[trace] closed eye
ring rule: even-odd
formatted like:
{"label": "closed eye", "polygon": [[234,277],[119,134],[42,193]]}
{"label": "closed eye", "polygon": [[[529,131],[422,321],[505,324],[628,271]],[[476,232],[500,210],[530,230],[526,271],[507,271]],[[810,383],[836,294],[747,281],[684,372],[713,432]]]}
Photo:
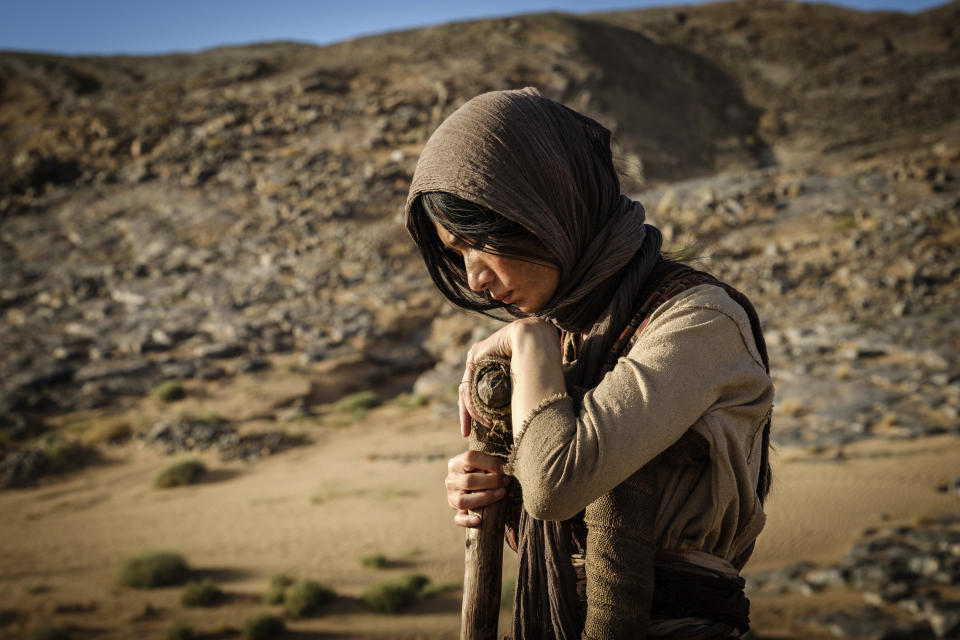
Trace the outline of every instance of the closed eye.
{"label": "closed eye", "polygon": [[458,250],[448,246],[444,246],[443,252],[447,259],[453,263],[464,267],[464,262],[462,252]]}

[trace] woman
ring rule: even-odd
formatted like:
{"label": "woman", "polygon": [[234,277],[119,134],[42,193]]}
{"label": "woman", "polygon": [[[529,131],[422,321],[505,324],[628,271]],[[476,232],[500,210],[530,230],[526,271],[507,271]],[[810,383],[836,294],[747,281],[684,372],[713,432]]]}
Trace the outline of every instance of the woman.
{"label": "woman", "polygon": [[[750,303],[736,291],[706,275],[663,258],[658,229],[644,223],[644,207],[620,194],[609,146],[609,132],[594,121],[527,89],[486,93],[460,107],[433,134],[421,154],[407,201],[406,223],[438,288],[455,305],[487,313],[502,308],[518,318],[469,350],[463,381],[469,382],[475,362],[490,355],[509,359],[513,376],[512,415],[514,446],[507,464],[495,457],[468,451],[450,460],[446,485],[456,524],[470,528],[480,521],[470,510],[501,499],[519,483],[523,509],[513,526],[520,562],[514,617],[514,638],[668,637],[699,638],[743,637],[748,631],[748,608],[739,574],[765,521],[762,505],[770,480],[767,452],[773,391],[758,319]],[[476,414],[466,384],[460,384],[461,432],[465,437]]]}

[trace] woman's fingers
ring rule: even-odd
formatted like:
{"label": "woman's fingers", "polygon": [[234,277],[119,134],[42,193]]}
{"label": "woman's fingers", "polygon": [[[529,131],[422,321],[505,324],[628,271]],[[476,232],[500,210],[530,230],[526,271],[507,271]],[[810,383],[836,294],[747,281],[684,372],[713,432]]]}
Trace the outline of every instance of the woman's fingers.
{"label": "woman's fingers", "polygon": [[464,372],[458,390],[458,400],[460,419],[461,435],[465,438],[469,436],[471,429],[471,418],[476,421],[485,424],[474,406],[471,391],[471,383],[475,366],[475,361],[472,348],[468,354]]}
{"label": "woman's fingers", "polygon": [[465,510],[459,510],[454,517],[454,522],[459,526],[470,528],[478,527],[480,523],[480,518],[478,514],[471,513]]}
{"label": "woman's fingers", "polygon": [[470,384],[467,382],[460,384],[458,391],[458,401],[460,428],[462,437],[466,438],[469,437],[471,429],[471,417],[468,406],[468,402],[470,399]]}
{"label": "woman's fingers", "polygon": [[476,362],[486,357],[499,357],[510,358],[512,350],[510,345],[507,327],[497,331],[487,338],[474,344],[468,351],[466,358],[464,373],[458,391],[458,398],[461,433],[464,437],[468,437],[471,429],[471,419],[486,425],[473,403],[470,387]]}
{"label": "woman's fingers", "polygon": [[502,499],[506,494],[506,487],[512,479],[503,473],[503,462],[495,456],[471,450],[459,454],[448,461],[448,473],[445,479],[445,485],[449,505],[458,512],[454,519],[456,524],[467,527],[477,526],[479,519],[475,514],[471,516],[467,514],[468,510],[480,508]]}
{"label": "woman's fingers", "polygon": [[503,462],[499,457],[473,450],[468,450],[453,457],[448,460],[448,475],[459,473],[469,473],[477,470],[495,474],[503,475]]}
{"label": "woman's fingers", "polygon": [[[482,424],[486,425],[486,423],[480,415],[473,402],[472,394],[471,394],[469,386],[465,385],[464,403],[468,417]],[[467,429],[469,434],[469,419]]]}
{"label": "woman's fingers", "polygon": [[507,476],[480,472],[457,474],[449,474],[444,482],[448,493],[452,493],[462,491],[478,491],[491,489],[493,490],[507,486],[511,479]]}
{"label": "woman's fingers", "polygon": [[478,509],[498,501],[503,498],[506,492],[503,488],[494,490],[472,491],[462,491],[448,492],[448,500],[451,507],[458,510]]}

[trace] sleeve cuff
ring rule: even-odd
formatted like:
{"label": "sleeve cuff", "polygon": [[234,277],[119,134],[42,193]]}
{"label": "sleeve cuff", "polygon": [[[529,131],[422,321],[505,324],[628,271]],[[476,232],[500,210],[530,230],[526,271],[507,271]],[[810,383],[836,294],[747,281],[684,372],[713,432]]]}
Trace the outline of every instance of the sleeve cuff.
{"label": "sleeve cuff", "polygon": [[506,463],[504,466],[504,472],[508,475],[515,476],[516,457],[524,436],[532,423],[537,422],[539,418],[549,415],[551,412],[545,411],[549,408],[564,400],[570,401],[572,411],[572,400],[567,393],[558,393],[547,397],[542,400],[538,404],[523,421],[514,438],[513,446]]}

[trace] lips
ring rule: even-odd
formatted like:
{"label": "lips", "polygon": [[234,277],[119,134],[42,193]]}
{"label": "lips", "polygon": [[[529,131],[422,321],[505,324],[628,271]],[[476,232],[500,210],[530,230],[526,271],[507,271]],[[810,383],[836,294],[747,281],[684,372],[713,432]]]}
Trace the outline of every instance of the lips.
{"label": "lips", "polygon": [[512,296],[513,291],[508,291],[502,296],[498,296],[491,293],[491,296],[494,300],[508,304],[509,304]]}

